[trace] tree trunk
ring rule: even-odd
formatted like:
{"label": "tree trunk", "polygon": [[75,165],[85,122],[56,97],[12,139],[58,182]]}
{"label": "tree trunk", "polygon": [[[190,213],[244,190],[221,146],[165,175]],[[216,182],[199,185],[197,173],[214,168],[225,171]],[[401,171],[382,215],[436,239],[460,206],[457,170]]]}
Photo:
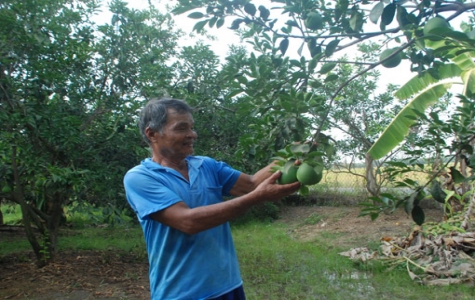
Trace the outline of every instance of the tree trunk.
{"label": "tree trunk", "polygon": [[0,225],[4,225],[4,222],[3,213],[1,209],[2,204],[2,200],[0,200]]}
{"label": "tree trunk", "polygon": [[380,188],[377,183],[376,180],[374,173],[374,168],[373,163],[374,161],[372,157],[367,153],[365,156],[365,161],[366,181],[366,187],[368,192],[373,196],[379,196],[380,190]]}
{"label": "tree trunk", "polygon": [[49,243],[48,248],[51,259],[53,259],[57,252],[57,244],[59,229],[62,220],[63,214],[62,200],[63,196],[61,193],[55,193],[50,200],[48,212],[49,218],[47,224],[47,229],[49,233]]}
{"label": "tree trunk", "polygon": [[[41,260],[41,246],[33,230],[31,219],[31,214],[34,214],[29,206],[24,199],[20,196],[15,198],[16,202],[20,204],[21,209],[22,213],[22,220],[26,236],[34,252],[38,262]],[[43,265],[37,264],[40,266],[45,266]],[[41,229],[39,227],[40,231],[41,233]]]}

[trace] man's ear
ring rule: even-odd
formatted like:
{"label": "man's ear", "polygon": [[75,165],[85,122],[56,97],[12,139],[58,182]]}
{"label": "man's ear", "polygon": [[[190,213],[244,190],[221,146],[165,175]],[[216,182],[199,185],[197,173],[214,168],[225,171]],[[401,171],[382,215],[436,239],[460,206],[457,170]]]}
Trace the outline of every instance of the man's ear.
{"label": "man's ear", "polygon": [[147,127],[145,130],[145,134],[149,140],[150,142],[154,142],[156,140],[156,136],[155,133],[157,132],[153,131],[150,127]]}

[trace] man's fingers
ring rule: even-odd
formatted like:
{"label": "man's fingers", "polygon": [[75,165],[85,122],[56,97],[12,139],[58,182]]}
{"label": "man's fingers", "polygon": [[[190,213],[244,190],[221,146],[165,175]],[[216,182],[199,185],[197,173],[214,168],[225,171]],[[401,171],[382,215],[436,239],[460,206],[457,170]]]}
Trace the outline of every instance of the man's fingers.
{"label": "man's fingers", "polygon": [[271,183],[275,183],[277,180],[278,179],[279,179],[281,175],[281,171],[279,170],[278,170],[272,174],[269,178],[269,179]]}
{"label": "man's fingers", "polygon": [[301,184],[301,183],[297,181],[298,182],[291,183],[286,185],[292,190],[298,190],[300,188]]}

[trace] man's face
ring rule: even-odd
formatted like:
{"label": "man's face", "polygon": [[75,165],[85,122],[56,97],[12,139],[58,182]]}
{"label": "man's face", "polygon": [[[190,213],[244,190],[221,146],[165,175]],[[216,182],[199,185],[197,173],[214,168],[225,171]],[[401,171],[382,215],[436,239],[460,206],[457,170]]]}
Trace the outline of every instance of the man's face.
{"label": "man's face", "polygon": [[194,153],[193,144],[197,138],[197,134],[194,130],[194,119],[190,113],[186,113],[182,114],[178,113],[173,109],[168,109],[167,122],[163,129],[162,133],[156,131],[155,135],[159,149],[161,155],[168,158],[174,158],[183,159]]}

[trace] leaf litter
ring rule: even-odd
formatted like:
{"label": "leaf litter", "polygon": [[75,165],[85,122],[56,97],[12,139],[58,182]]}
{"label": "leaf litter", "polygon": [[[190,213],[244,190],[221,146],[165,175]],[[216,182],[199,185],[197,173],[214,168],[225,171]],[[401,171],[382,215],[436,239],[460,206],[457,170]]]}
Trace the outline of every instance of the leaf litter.
{"label": "leaf litter", "polygon": [[365,262],[369,260],[376,259],[382,260],[388,264],[390,268],[394,268],[398,266],[405,266],[411,279],[425,285],[445,285],[467,283],[475,283],[475,232],[461,232],[455,231],[443,234],[435,235],[430,234],[426,235],[420,226],[416,226],[412,232],[406,237],[397,237],[395,238],[385,237],[381,239],[380,251],[372,251],[365,247],[354,248],[339,254],[352,260]]}

